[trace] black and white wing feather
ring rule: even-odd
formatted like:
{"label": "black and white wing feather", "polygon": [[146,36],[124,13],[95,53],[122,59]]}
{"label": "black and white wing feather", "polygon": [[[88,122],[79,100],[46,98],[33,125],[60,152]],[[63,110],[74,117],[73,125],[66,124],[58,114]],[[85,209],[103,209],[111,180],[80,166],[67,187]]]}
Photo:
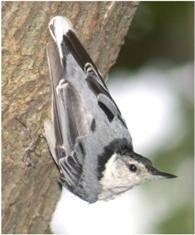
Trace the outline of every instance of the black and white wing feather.
{"label": "black and white wing feather", "polygon": [[84,48],[78,39],[69,20],[60,16],[56,16],[50,21],[49,26],[50,32],[55,42],[48,44],[47,51],[52,91],[52,120],[45,123],[45,127],[46,137],[53,157],[60,170],[62,184],[72,192],[81,198],[91,203],[96,201],[101,190],[100,181],[102,170],[106,162],[113,153],[118,151],[122,148],[132,148],[131,139],[129,132],[118,108],[111,96],[105,83],[100,73]]}

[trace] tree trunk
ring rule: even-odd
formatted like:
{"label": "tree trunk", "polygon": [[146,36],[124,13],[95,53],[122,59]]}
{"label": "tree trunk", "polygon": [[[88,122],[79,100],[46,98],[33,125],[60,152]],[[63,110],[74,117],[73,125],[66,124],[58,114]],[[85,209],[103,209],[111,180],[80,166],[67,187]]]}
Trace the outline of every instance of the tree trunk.
{"label": "tree trunk", "polygon": [[2,233],[49,233],[48,225],[60,194],[60,188],[57,183],[58,177],[58,171],[50,155],[45,139],[37,137],[43,132],[43,122],[50,113],[50,101],[51,97],[45,48],[47,42],[52,39],[49,35],[47,26],[50,19],[56,15],[63,15],[69,18],[74,26],[80,39],[98,66],[104,76],[115,61],[134,14],[137,4],[136,2],[2,2],[2,33],[3,37],[2,44],[2,72],[3,76],[2,85],[2,93],[3,97],[2,101],[2,125],[3,131],[2,140],[3,152],[2,173],[3,201],[2,206],[3,208]]}

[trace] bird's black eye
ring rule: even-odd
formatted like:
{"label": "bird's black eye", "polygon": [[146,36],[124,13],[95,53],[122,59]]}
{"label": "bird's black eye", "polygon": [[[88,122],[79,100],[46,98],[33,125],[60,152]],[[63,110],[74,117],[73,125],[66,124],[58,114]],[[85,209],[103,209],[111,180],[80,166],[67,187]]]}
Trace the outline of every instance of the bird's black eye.
{"label": "bird's black eye", "polygon": [[136,172],[137,171],[137,167],[133,164],[130,164],[129,166],[129,170],[133,172]]}

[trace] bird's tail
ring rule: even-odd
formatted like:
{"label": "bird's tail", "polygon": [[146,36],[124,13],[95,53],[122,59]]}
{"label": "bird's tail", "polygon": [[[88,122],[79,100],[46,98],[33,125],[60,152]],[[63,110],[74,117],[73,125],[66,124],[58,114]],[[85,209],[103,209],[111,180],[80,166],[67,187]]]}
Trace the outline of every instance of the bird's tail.
{"label": "bird's tail", "polygon": [[52,36],[57,45],[59,51],[61,62],[65,67],[66,61],[66,56],[70,53],[74,58],[77,62],[83,71],[87,69],[86,66],[87,64],[91,64],[98,75],[99,76],[101,76],[99,72],[91,58],[85,49],[82,45],[77,37],[75,32],[70,21],[66,18],[61,16],[57,16],[53,18],[52,18],[49,24],[49,29]]}

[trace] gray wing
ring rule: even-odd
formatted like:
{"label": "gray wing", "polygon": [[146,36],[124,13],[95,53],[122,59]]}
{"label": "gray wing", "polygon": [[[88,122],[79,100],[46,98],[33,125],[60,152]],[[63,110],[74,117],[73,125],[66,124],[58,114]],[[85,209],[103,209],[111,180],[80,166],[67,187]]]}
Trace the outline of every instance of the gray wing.
{"label": "gray wing", "polygon": [[[82,120],[85,120],[84,113],[82,110],[82,105],[79,99],[75,93],[74,89],[69,82],[63,79],[64,75],[64,70],[61,64],[60,60],[59,53],[54,43],[49,43],[47,46],[47,53],[50,75],[52,94],[52,118],[51,122],[47,121],[45,123],[45,131],[47,140],[53,157],[55,161],[60,168],[62,182],[66,178],[67,187],[75,187],[80,176],[82,168],[82,163],[83,159],[82,148],[81,144],[78,141],[76,146],[75,141],[77,137],[85,134],[85,124],[82,123]],[[59,82],[61,85],[59,88]],[[60,83],[63,81],[63,84]]]}
{"label": "gray wing", "polygon": [[[50,148],[52,154],[60,170],[62,183],[71,191],[83,199],[89,202],[96,202],[97,196],[101,189],[99,182],[101,175],[102,167],[113,153],[116,152],[123,147],[132,148],[131,139],[129,132],[118,108],[111,96],[105,83],[100,73],[84,48],[76,36],[68,20],[59,16],[53,18],[50,23],[50,31],[56,45],[51,44],[47,47],[52,91],[52,112],[53,116],[50,125],[46,125],[46,135]],[[47,136],[52,135],[52,138]]]}

